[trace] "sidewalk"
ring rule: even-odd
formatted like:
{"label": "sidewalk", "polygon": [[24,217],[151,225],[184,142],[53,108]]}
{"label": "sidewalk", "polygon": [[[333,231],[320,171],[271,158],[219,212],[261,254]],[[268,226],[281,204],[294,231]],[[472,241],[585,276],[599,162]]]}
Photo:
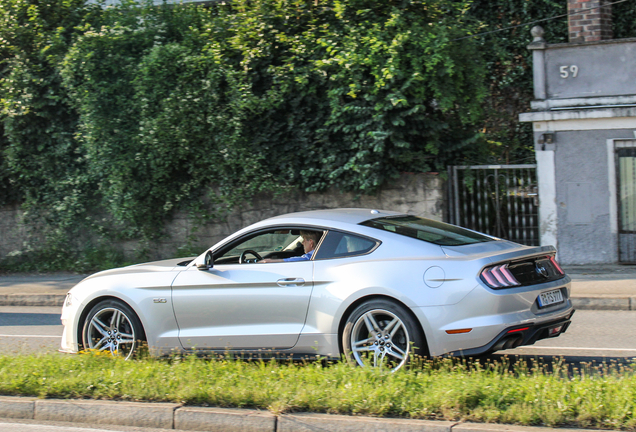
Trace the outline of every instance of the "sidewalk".
{"label": "sidewalk", "polygon": [[582,310],[586,309],[599,310],[636,310],[636,266],[616,265],[588,265],[584,266],[564,266],[564,270],[572,279],[572,300],[576,309]]}
{"label": "sidewalk", "polygon": [[[636,310],[636,266],[606,265],[589,265],[585,266],[565,266],[564,270],[572,279],[572,300],[576,309],[611,310]],[[32,275],[12,275],[0,276],[0,306],[62,306],[66,293],[87,275],[67,274],[58,274]]]}
{"label": "sidewalk", "polygon": [[55,274],[29,275],[0,275],[0,306],[62,306],[67,292],[76,284],[88,275],[82,275],[57,273]]}

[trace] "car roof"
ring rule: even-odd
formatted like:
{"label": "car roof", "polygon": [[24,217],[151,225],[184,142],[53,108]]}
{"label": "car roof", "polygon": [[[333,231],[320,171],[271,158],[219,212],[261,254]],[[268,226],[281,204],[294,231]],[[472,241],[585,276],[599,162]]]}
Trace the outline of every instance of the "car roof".
{"label": "car roof", "polygon": [[273,222],[277,222],[286,223],[290,222],[297,223],[315,223],[334,222],[342,224],[351,224],[356,225],[368,220],[383,217],[401,215],[405,213],[384,210],[355,208],[342,208],[340,209],[333,209],[306,211],[286,214],[273,217],[262,221],[269,224]]}

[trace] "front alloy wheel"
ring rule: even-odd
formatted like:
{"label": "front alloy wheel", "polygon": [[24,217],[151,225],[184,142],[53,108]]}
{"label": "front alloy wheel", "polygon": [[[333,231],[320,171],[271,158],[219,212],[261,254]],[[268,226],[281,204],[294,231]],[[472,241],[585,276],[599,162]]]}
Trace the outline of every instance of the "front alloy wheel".
{"label": "front alloy wheel", "polygon": [[124,303],[114,300],[107,300],[99,303],[91,309],[85,320],[82,334],[83,338],[84,349],[110,352],[111,355],[129,359],[138,349],[140,344],[145,338],[142,327],[135,313]]}
{"label": "front alloy wheel", "polygon": [[347,359],[351,362],[361,366],[380,367],[393,371],[398,369],[408,362],[411,350],[418,354],[423,354],[425,350],[423,338],[417,324],[408,312],[398,304],[385,300],[373,300],[360,305],[350,316],[346,323],[343,336],[343,345]]}

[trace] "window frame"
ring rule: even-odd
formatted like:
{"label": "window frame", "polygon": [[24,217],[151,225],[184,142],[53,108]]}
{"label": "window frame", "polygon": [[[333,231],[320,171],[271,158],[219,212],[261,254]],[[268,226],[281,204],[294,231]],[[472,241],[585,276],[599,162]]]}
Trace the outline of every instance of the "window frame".
{"label": "window frame", "polygon": [[[267,232],[285,229],[291,230],[308,231],[321,231],[322,234],[309,261],[313,260],[323,241],[330,229],[323,227],[303,225],[299,225],[295,224],[291,225],[281,224],[260,228],[242,235],[224,244],[212,251],[213,261],[216,265],[216,259],[222,257],[218,254],[225,254],[240,244],[251,239]],[[217,263],[220,265],[231,265],[238,264],[240,263]]]}
{"label": "window frame", "polygon": [[322,245],[331,232],[338,233],[343,235],[348,235],[370,241],[376,244],[368,250],[364,252],[360,253],[353,253],[345,255],[334,256],[324,257],[318,257],[320,253],[318,247],[312,256],[312,260],[319,261],[356,257],[368,255],[374,252],[382,243],[382,241],[372,237],[365,235],[348,231],[337,229],[328,229],[326,233],[321,240],[320,245]]}

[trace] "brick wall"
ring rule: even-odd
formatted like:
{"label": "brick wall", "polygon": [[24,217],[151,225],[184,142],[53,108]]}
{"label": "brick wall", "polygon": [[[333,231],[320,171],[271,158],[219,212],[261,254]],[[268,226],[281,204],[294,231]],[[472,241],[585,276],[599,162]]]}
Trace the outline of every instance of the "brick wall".
{"label": "brick wall", "polygon": [[[264,194],[239,207],[225,219],[200,225],[194,221],[185,213],[178,213],[166,227],[165,234],[160,242],[152,246],[149,259],[160,259],[172,257],[177,249],[185,245],[188,238],[195,251],[198,247],[203,251],[228,235],[246,226],[266,218],[290,212],[319,209],[352,207],[394,210],[443,221],[446,204],[445,184],[437,174],[403,174],[402,176],[380,190],[375,196],[358,196],[352,193],[343,193],[336,191],[325,193],[309,193],[293,190],[277,194]],[[8,253],[21,250],[27,238],[28,227],[21,224],[21,211],[16,207],[0,209],[0,258],[4,258]],[[128,257],[134,257],[137,249],[141,247],[136,241],[126,241],[117,245]]]}
{"label": "brick wall", "polygon": [[582,0],[568,0],[568,12],[569,42],[573,43],[578,42],[588,42],[604,40],[608,40],[613,38],[611,5],[604,6],[611,2],[608,0],[594,0],[590,1]]}

